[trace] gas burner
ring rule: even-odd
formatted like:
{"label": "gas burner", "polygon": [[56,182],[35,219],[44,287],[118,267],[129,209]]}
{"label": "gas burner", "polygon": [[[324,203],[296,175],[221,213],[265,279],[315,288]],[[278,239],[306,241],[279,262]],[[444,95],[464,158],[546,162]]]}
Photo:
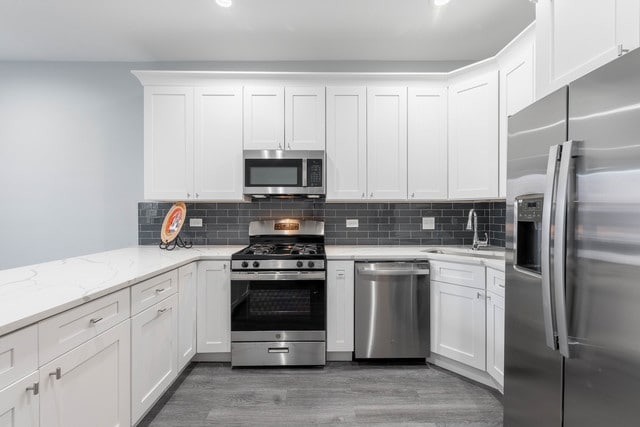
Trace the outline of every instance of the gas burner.
{"label": "gas burner", "polygon": [[290,254],[295,255],[314,255],[318,254],[318,246],[315,244],[295,244],[291,249]]}
{"label": "gas burner", "polygon": [[252,255],[266,255],[274,253],[277,247],[273,244],[263,243],[257,243],[252,245],[246,249],[246,253]]}

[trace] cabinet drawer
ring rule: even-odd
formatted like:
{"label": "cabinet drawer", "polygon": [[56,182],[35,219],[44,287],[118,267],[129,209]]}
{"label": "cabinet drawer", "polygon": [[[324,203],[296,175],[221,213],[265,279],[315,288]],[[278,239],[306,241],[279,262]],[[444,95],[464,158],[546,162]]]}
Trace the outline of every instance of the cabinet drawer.
{"label": "cabinet drawer", "polygon": [[0,389],[4,388],[38,369],[38,334],[37,325],[32,325],[15,332],[0,337]]}
{"label": "cabinet drawer", "polygon": [[487,290],[496,294],[502,297],[506,296],[505,295],[505,273],[501,271],[491,268],[486,268],[486,276]]}
{"label": "cabinet drawer", "polygon": [[473,265],[458,263],[435,261],[431,261],[431,280],[461,285],[485,290],[485,270],[484,266]]}
{"label": "cabinet drawer", "polygon": [[128,289],[124,289],[67,311],[42,321],[39,324],[39,353],[41,366],[68,351],[80,345],[130,317],[130,300]]}
{"label": "cabinet drawer", "polygon": [[178,284],[178,271],[176,269],[152,278],[131,287],[131,316],[135,315],[159,302],[167,297],[176,293]]}

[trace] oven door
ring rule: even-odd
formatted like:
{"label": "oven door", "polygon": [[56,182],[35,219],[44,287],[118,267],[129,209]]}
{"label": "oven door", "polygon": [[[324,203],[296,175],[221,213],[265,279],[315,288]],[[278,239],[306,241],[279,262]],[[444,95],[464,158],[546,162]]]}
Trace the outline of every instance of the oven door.
{"label": "oven door", "polygon": [[326,327],[326,275],[324,271],[284,272],[232,272],[231,289],[231,319],[232,341],[275,341],[324,340]]}

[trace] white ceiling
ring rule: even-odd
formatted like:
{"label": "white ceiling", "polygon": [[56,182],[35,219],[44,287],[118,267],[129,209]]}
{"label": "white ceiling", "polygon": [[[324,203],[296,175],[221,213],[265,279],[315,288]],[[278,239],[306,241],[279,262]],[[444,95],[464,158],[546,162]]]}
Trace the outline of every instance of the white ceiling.
{"label": "white ceiling", "polygon": [[0,60],[129,61],[326,61],[334,60],[426,61],[477,60],[491,56],[534,20],[534,5],[528,0],[452,0],[448,5],[437,7],[429,0],[234,0],[231,8],[221,8],[212,0],[0,0]]}

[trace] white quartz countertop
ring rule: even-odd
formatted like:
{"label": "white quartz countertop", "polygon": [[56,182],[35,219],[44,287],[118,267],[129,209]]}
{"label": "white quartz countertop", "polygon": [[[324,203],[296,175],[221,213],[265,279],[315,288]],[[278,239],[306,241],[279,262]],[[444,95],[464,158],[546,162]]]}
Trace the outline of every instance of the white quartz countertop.
{"label": "white quartz countertop", "polygon": [[[155,246],[138,246],[0,271],[0,336],[87,302],[127,287],[154,276],[198,260],[226,260],[245,246],[199,246],[188,249],[177,248],[172,251],[164,251]],[[450,261],[484,265],[504,271],[504,260],[499,260],[449,254],[437,254],[424,252],[437,247],[411,246],[326,246],[327,258],[331,260],[380,260],[425,259]]]}
{"label": "white quartz countertop", "polygon": [[244,246],[207,246],[184,249],[177,248],[172,251],[161,250],[156,246],[141,246],[110,251],[0,271],[0,336],[74,307],[199,259],[229,259],[232,254]]}

